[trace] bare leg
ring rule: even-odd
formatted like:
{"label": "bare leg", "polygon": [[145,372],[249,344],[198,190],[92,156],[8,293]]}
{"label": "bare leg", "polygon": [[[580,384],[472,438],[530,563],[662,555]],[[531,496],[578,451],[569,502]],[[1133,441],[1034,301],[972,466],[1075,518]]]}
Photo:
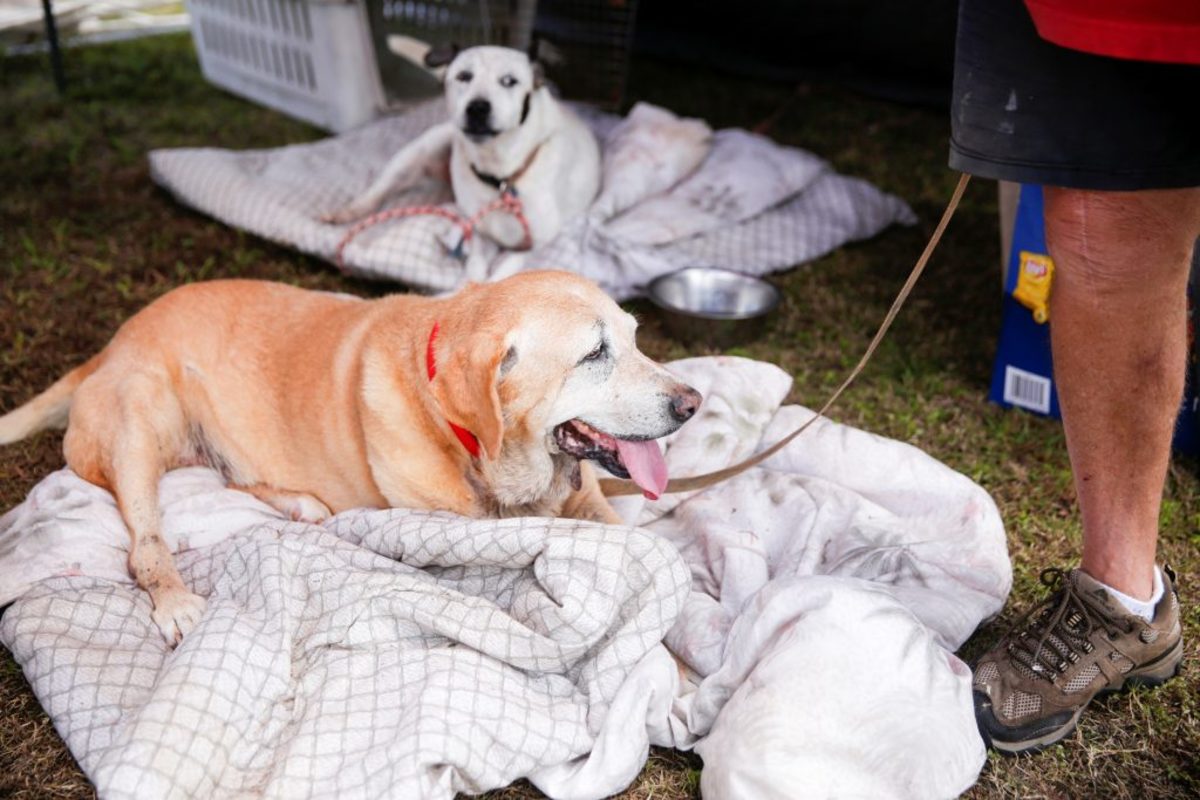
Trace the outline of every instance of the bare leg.
{"label": "bare leg", "polygon": [[1101,192],[1047,188],[1045,214],[1048,248],[1057,268],[1051,299],[1051,333],[1055,372],[1083,526],[1082,568],[1089,575],[1133,597],[1147,599],[1152,595],[1159,512],[1174,424],[1182,393],[1186,352],[1186,285],[1193,244],[1200,231],[1200,189],[1123,192]]}

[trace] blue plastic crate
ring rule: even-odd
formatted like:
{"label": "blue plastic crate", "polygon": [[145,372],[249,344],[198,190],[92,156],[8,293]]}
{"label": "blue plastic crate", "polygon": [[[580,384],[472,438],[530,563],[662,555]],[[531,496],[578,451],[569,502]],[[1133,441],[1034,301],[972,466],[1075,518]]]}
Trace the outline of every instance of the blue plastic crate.
{"label": "blue plastic crate", "polygon": [[989,399],[1006,407],[1018,407],[1041,415],[1060,418],[1057,395],[1054,387],[1048,322],[1038,322],[1039,310],[1023,303],[1014,296],[1022,275],[1043,266],[1049,261],[1045,241],[1041,187],[1022,185],[1020,192],[1004,289],[1002,324],[993,371]]}

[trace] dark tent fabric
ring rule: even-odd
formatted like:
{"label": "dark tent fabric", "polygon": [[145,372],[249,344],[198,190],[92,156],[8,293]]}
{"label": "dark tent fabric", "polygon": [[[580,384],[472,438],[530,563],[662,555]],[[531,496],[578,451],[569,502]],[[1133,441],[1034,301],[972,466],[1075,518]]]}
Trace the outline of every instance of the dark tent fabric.
{"label": "dark tent fabric", "polygon": [[834,78],[863,92],[906,102],[940,105],[948,104],[953,60],[957,0],[922,0],[916,3],[874,0],[745,0],[735,3],[724,0],[639,0],[635,45],[639,54],[699,63],[769,80],[801,80],[812,77]]}

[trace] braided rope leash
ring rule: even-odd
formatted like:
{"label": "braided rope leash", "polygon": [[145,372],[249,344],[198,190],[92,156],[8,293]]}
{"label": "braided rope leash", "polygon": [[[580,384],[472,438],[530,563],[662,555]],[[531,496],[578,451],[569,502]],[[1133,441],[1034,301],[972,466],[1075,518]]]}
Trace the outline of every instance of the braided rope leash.
{"label": "braided rope leash", "polygon": [[364,230],[390,220],[419,216],[436,216],[449,220],[459,227],[462,237],[452,252],[453,256],[461,261],[465,259],[464,245],[472,239],[475,231],[484,217],[496,212],[508,213],[522,226],[524,240],[518,250],[527,250],[532,248],[532,238],[530,226],[524,211],[524,206],[515,188],[509,185],[503,185],[497,198],[486,204],[469,219],[455,211],[431,204],[393,208],[373,214],[356,223],[344,234],[335,251],[335,262],[339,270],[346,271],[344,260],[344,251],[347,245]]}
{"label": "braided rope leash", "polygon": [[[766,460],[794,440],[825,414],[863,370],[873,355],[918,281],[958,206],[970,178],[969,174],[963,173],[933,234],[860,360],[841,384],[817,412],[801,426],[767,449],[737,464],[710,473],[670,480],[663,494],[697,490],[709,487],[740,474]],[[607,497],[642,493],[642,489],[630,481],[615,479],[601,479],[600,484],[603,494]]]}

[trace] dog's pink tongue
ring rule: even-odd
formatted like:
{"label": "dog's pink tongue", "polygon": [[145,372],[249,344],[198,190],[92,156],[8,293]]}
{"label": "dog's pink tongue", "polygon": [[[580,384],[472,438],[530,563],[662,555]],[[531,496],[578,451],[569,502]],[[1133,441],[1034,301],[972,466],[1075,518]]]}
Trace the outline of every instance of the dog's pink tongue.
{"label": "dog's pink tongue", "polygon": [[628,441],[617,439],[617,448],[622,462],[628,471],[632,480],[642,489],[645,496],[656,501],[666,488],[668,483],[668,468],[656,440],[642,441]]}

